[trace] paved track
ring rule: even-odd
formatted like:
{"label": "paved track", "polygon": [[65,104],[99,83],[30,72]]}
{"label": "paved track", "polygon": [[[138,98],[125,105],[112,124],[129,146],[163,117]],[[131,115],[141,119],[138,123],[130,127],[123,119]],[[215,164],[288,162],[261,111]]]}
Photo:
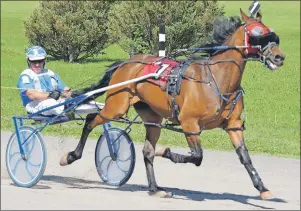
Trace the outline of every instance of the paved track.
{"label": "paved track", "polygon": [[[199,210],[206,209],[244,209],[267,209],[300,210],[300,160],[274,157],[258,156],[251,156],[253,162],[265,184],[275,196],[273,200],[264,201],[259,199],[257,190],[253,186],[248,174],[239,160],[235,152],[219,152],[204,150],[204,158],[201,167],[196,167],[191,164],[174,164],[170,161],[160,158],[156,158],[154,163],[156,176],[158,184],[173,192],[175,197],[168,199],[148,196],[146,176],[141,150],[142,145],[135,145],[137,158],[134,172],[128,183],[119,188],[107,186],[101,182],[94,165],[94,149],[97,141],[89,139],[86,146],[82,159],[69,166],[63,167],[59,166],[59,161],[62,154],[75,148],[78,140],[70,138],[44,136],[48,157],[47,166],[43,177],[37,185],[29,189],[14,186],[7,173],[5,162],[5,151],[10,132],[1,132],[1,209],[67,209],[71,210],[78,209],[128,209],[132,210],[137,209],[143,210],[148,209],[195,209]],[[189,149],[173,149],[173,151],[186,153]]]}

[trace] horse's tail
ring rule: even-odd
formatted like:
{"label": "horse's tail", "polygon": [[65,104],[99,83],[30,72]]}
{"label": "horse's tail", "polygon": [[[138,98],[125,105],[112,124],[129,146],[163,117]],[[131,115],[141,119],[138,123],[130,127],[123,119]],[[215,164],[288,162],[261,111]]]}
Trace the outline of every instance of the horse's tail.
{"label": "horse's tail", "polygon": [[[72,93],[71,97],[76,97],[84,94],[90,91],[91,91],[105,87],[109,85],[111,78],[114,72],[120,67],[123,62],[124,61],[118,61],[107,67],[110,67],[105,71],[105,75],[96,83],[91,85],[91,86],[76,90],[72,91]],[[105,92],[106,91],[95,94],[86,100],[84,101],[92,100],[104,94]]]}

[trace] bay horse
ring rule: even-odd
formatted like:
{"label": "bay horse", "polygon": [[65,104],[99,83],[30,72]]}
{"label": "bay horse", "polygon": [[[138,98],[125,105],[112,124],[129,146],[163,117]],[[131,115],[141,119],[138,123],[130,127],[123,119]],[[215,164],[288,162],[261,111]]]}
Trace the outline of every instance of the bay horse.
{"label": "bay horse", "polygon": [[[253,165],[244,141],[242,113],[244,107],[241,82],[246,63],[250,57],[251,53],[256,56],[269,69],[273,70],[283,65],[285,57],[279,47],[279,37],[269,28],[261,22],[262,15],[259,11],[255,18],[248,17],[240,8],[241,19],[237,17],[224,18],[214,24],[213,35],[217,43],[226,46],[243,46],[260,45],[258,49],[250,48],[233,48],[222,50],[217,50],[209,59],[192,61],[187,65],[182,77],[180,93],[173,97],[159,86],[146,80],[141,81],[108,90],[104,108],[97,114],[91,114],[87,115],[81,137],[76,149],[63,155],[59,163],[63,166],[68,165],[81,158],[84,147],[89,134],[96,126],[103,124],[111,119],[118,120],[126,113],[131,105],[144,122],[160,124],[164,118],[169,120],[173,123],[180,125],[185,134],[188,145],[191,151],[191,155],[183,155],[172,152],[170,148],[164,148],[156,151],[156,145],[160,135],[161,128],[150,125],[145,125],[146,131],[145,143],[142,151],[143,153],[150,195],[156,195],[160,197],[172,197],[171,193],[158,186],[155,178],[153,162],[156,155],[169,159],[175,163],[192,163],[199,167],[203,159],[203,152],[200,142],[200,133],[203,129],[210,130],[218,127],[224,129],[228,134],[241,162],[245,167],[255,187],[259,192],[262,199],[271,198],[272,194],[265,186]],[[142,71],[148,65],[161,59],[155,55],[137,55],[106,72],[104,76],[98,83],[86,88],[73,91],[72,97],[78,96],[90,91],[139,77]],[[172,106],[172,100],[180,109],[175,117]],[[105,93],[100,93],[94,96],[95,98]]]}

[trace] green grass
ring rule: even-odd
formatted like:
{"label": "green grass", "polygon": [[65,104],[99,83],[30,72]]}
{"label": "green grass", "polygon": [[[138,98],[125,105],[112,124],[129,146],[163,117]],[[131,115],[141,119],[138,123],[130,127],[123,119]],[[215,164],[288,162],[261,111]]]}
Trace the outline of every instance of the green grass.
{"label": "green grass", "polygon": [[[279,1],[271,2],[262,0],[263,23],[273,28],[280,38],[282,51],[286,53],[285,65],[278,71],[270,72],[259,63],[249,62],[246,67],[242,83],[245,91],[245,100],[246,124],[245,140],[250,153],[260,153],[292,157],[300,157],[300,68],[300,3],[287,1],[283,2]],[[28,42],[24,34],[23,19],[29,16],[39,2],[7,1],[1,3],[1,130],[13,130],[12,115],[26,115],[25,111],[21,104],[18,90],[4,88],[16,86],[18,76],[26,66],[24,51],[28,46]],[[86,63],[78,64],[71,64],[60,61],[48,61],[47,67],[56,71],[69,86],[76,88],[82,87],[98,80],[102,71],[115,60],[127,59],[128,55],[121,50],[116,44],[106,48],[106,54]],[[205,131],[201,136],[202,146],[207,149],[224,150],[234,151],[226,133],[219,129]],[[82,126],[73,121],[69,123],[47,127],[42,134],[71,136],[79,138]],[[188,146],[183,135],[164,129],[158,143],[173,146]],[[250,1],[232,2],[220,2],[226,5],[225,9],[226,15],[239,15],[239,7],[247,12]],[[144,141],[144,127],[140,125],[133,125],[130,135],[137,144]],[[92,131],[91,138],[97,138],[102,131],[100,127]],[[130,117],[135,115],[131,108]],[[104,96],[97,101],[103,102]],[[124,125],[115,124],[119,127]]]}

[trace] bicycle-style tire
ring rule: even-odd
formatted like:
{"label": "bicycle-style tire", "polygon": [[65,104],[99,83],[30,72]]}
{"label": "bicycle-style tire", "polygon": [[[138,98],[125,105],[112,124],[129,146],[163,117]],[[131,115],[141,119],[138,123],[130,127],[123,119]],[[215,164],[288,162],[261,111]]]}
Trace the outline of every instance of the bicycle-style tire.
{"label": "bicycle-style tire", "polygon": [[[35,130],[35,128],[28,126],[23,126],[19,128],[19,132],[21,139],[21,143],[24,151],[26,155],[26,160],[22,159],[17,137],[16,132],[12,134],[7,145],[6,152],[6,165],[8,173],[11,179],[17,186],[21,187],[25,187],[29,188],[37,184],[44,173],[46,166],[46,159],[47,159],[45,146],[42,138],[39,132]],[[26,138],[33,133],[33,135],[25,142]]]}
{"label": "bicycle-style tire", "polygon": [[108,146],[108,142],[106,137],[103,133],[98,140],[95,151],[95,163],[97,171],[102,181],[106,184],[114,186],[121,186],[127,182],[130,178],[133,172],[135,165],[135,150],[134,145],[129,135],[123,130],[118,128],[113,127],[106,130],[109,134],[110,138],[114,144],[114,147],[116,151],[116,160],[113,160],[110,154]]}

